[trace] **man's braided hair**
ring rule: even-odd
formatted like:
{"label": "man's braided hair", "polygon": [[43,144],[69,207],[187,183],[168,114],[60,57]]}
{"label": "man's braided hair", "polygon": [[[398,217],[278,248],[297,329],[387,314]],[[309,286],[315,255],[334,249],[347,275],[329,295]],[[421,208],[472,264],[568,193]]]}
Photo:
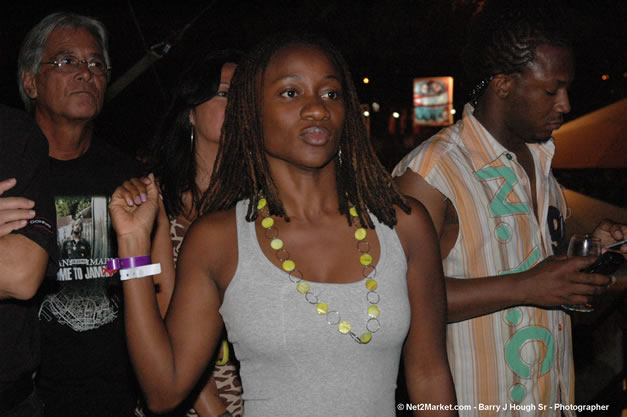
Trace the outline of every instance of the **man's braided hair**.
{"label": "man's braided hair", "polygon": [[474,86],[470,94],[469,101],[476,102],[493,76],[500,74],[510,74],[519,73],[536,59],[536,48],[540,45],[572,47],[571,35],[565,26],[568,13],[555,0],[495,1],[488,0],[474,17],[469,29],[466,47],[461,55],[470,85]]}

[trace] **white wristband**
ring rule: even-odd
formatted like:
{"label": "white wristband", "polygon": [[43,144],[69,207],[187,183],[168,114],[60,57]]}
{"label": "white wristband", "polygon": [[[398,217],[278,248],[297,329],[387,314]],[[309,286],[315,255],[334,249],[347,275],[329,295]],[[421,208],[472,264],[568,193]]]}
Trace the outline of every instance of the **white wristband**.
{"label": "white wristband", "polygon": [[120,280],[126,280],[145,277],[150,276],[161,273],[161,267],[159,263],[155,264],[151,264],[143,266],[120,270]]}

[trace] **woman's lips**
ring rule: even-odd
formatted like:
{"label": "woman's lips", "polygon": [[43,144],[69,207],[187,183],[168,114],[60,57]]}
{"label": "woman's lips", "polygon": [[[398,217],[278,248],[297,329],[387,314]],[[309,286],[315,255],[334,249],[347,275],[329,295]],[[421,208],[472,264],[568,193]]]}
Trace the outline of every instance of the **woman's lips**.
{"label": "woman's lips", "polygon": [[330,139],[330,132],[325,128],[315,126],[304,129],[301,133],[301,137],[308,143],[312,145],[320,146],[326,144]]}

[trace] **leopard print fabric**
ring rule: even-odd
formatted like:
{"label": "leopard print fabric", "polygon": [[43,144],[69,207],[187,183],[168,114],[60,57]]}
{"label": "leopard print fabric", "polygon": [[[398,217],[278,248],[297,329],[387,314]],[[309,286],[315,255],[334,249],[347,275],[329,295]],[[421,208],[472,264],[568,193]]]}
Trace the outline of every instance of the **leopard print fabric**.
{"label": "leopard print fabric", "polygon": [[[228,362],[224,365],[216,365],[212,373],[210,381],[213,380],[216,384],[217,390],[220,397],[225,405],[227,411],[234,417],[241,417],[243,413],[243,403],[241,399],[241,395],[242,391],[237,368],[234,364]],[[199,417],[195,409],[191,408],[184,417]]]}

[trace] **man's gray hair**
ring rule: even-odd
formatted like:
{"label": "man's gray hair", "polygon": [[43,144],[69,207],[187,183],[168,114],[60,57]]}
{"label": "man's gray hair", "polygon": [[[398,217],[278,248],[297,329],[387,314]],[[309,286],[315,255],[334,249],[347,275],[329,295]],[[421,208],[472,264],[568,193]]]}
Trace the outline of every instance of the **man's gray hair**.
{"label": "man's gray hair", "polygon": [[20,49],[18,60],[18,85],[21,98],[27,111],[32,113],[34,109],[34,103],[24,90],[23,81],[24,75],[28,73],[34,75],[39,72],[41,63],[46,45],[51,34],[56,29],[84,29],[94,36],[102,49],[106,65],[110,67],[110,60],[108,50],[108,33],[103,23],[93,18],[69,12],[57,12],[47,16],[29,31],[24,40]]}

